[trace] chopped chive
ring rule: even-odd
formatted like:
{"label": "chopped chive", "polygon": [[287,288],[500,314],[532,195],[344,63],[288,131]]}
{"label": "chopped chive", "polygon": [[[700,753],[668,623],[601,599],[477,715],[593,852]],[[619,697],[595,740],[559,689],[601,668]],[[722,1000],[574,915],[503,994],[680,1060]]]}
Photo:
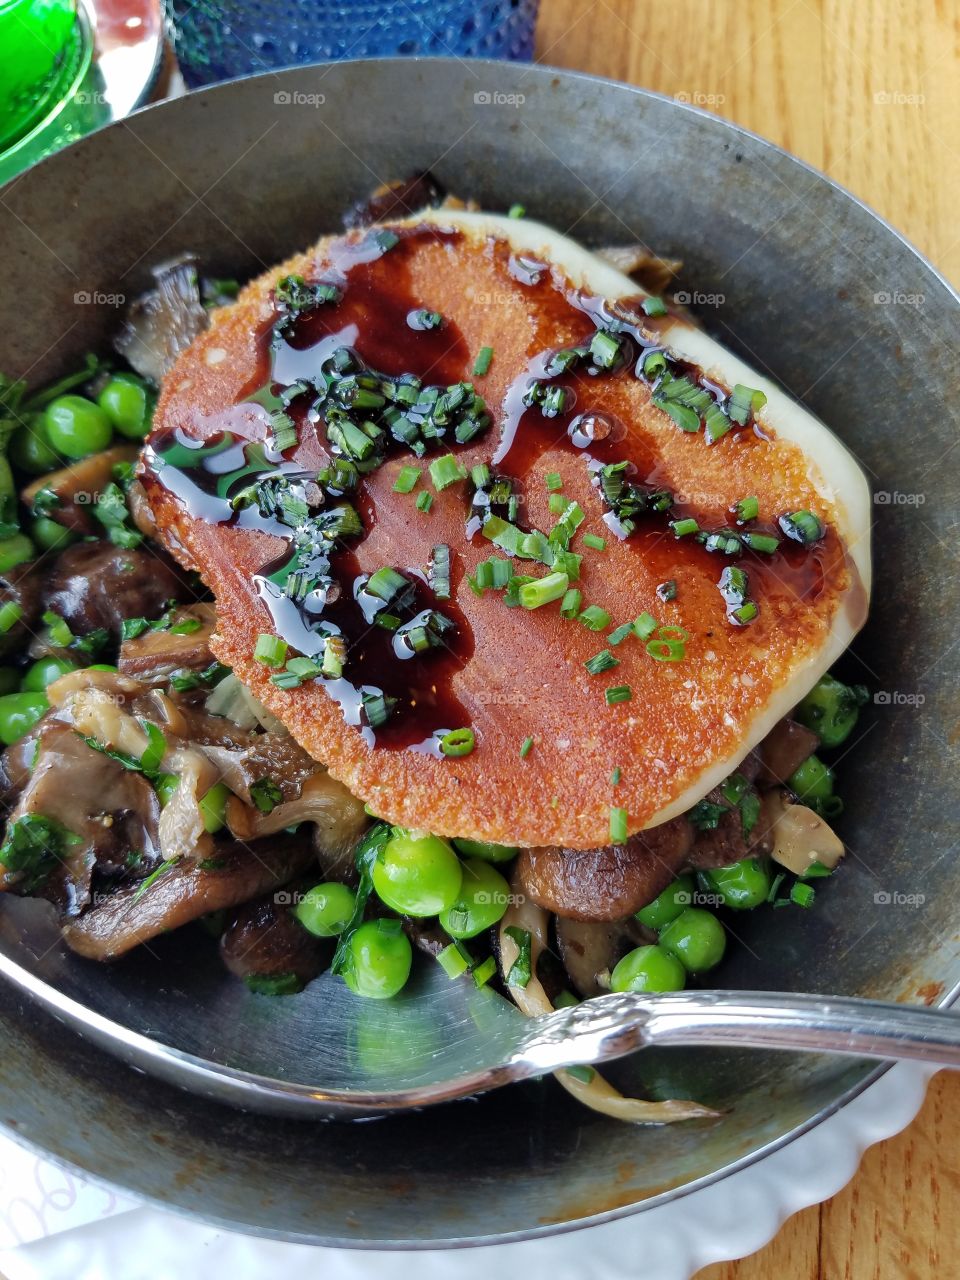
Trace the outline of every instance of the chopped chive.
{"label": "chopped chive", "polygon": [[585,665],[590,675],[596,675],[601,674],[619,665],[619,660],[613,656],[609,649],[605,649],[586,660]]}
{"label": "chopped chive", "polygon": [[606,544],[606,539],[590,533],[583,535],[583,544],[592,549],[599,551],[605,550]]}
{"label": "chopped chive", "polygon": [[258,637],[254,650],[254,659],[264,665],[272,667],[281,667],[286,659],[288,648],[286,641],[279,637],[268,633],[261,633]]}
{"label": "chopped chive", "polygon": [[425,513],[429,513],[433,502],[433,495],[427,490],[423,490],[418,496],[416,502],[416,506],[419,511]]}
{"label": "chopped chive", "polygon": [[437,955],[437,959],[441,967],[448,978],[453,979],[459,977],[469,969],[471,962],[468,955],[460,944],[454,942],[443,948]]}
{"label": "chopped chive", "polygon": [[804,545],[808,546],[818,541],[824,536],[825,530],[822,521],[814,514],[806,510],[799,510],[780,517],[778,522],[780,527],[786,536]]}
{"label": "chopped chive", "polygon": [[369,578],[364,589],[367,593],[386,603],[390,602],[410,585],[406,577],[398,571],[388,566],[375,571]]}
{"label": "chopped chive", "polygon": [[642,301],[642,308],[645,314],[650,317],[659,317],[667,314],[667,308],[661,297],[654,296],[649,296]]}
{"label": "chopped chive", "polygon": [[685,657],[685,646],[683,641],[663,639],[650,639],[645,646],[648,654],[657,661],[666,662],[679,662]]}
{"label": "chopped chive", "polygon": [[398,473],[393,488],[393,492],[404,494],[412,492],[416,487],[421,477],[420,469],[411,465],[403,465]]}
{"label": "chopped chive", "polygon": [[569,585],[569,579],[565,573],[555,572],[520,586],[519,593],[520,605],[529,610],[535,609],[559,599],[565,595]]}
{"label": "chopped chive", "polygon": [[379,728],[388,720],[396,703],[396,699],[387,696],[380,691],[361,693],[362,707],[368,723],[371,728]]}
{"label": "chopped chive", "polygon": [[622,778],[622,772],[620,766],[614,768],[611,774],[610,780],[611,786],[618,786]]}
{"label": "chopped chive", "polygon": [[472,753],[476,745],[476,737],[472,728],[467,727],[459,729],[452,730],[443,735],[440,740],[439,745],[441,752],[448,757],[463,757]]}
{"label": "chopped chive", "polygon": [[803,908],[811,908],[815,899],[815,889],[810,885],[805,883],[795,882],[791,888],[790,895],[790,899],[794,904]]}
{"label": "chopped chive", "polygon": [[774,535],[745,531],[740,536],[745,546],[754,551],[765,554],[774,554],[780,546],[780,540]]}
{"label": "chopped chive", "polygon": [[592,605],[581,611],[578,620],[589,629],[596,632],[604,630],[609,626],[611,620],[610,615],[606,610],[598,606]]}
{"label": "chopped chive", "polygon": [[757,519],[759,512],[759,499],[755,496],[750,496],[739,500],[735,504],[733,509],[737,523],[745,523]]}
{"label": "chopped chive", "polygon": [[438,600],[449,600],[451,595],[450,569],[451,565],[451,555],[449,546],[440,543],[433,548],[429,570],[429,578],[431,587]]}
{"label": "chopped chive", "polygon": [[720,406],[714,403],[708,406],[704,412],[705,438],[708,444],[713,444],[727,434],[733,428],[731,420]]}
{"label": "chopped chive", "polygon": [[640,640],[645,640],[649,638],[657,628],[657,623],[655,618],[648,612],[644,612],[636,619],[632,625],[637,636]]}
{"label": "chopped chive", "polygon": [[515,219],[519,219],[524,217],[527,212],[524,205],[516,203],[510,206],[507,217]]}
{"label": "chopped chive", "polygon": [[699,527],[698,522],[693,518],[686,518],[669,522],[669,526],[676,537],[679,538],[699,532]]}
{"label": "chopped chive", "polygon": [[331,635],[326,638],[322,657],[320,673],[327,678],[338,679],[342,676],[347,654],[346,640],[340,635]]}
{"label": "chopped chive", "polygon": [[766,404],[766,396],[762,391],[753,389],[743,384],[736,384],[727,403],[727,413],[734,422],[742,426],[746,425],[750,417]]}
{"label": "chopped chive", "polygon": [[653,401],[657,407],[666,412],[681,429],[689,433],[698,432],[700,427],[700,416],[696,410],[688,406],[654,396]]}
{"label": "chopped chive", "polygon": [[407,317],[407,322],[410,327],[419,330],[432,330],[440,328],[443,323],[443,316],[438,312],[423,308],[410,311]]}
{"label": "chopped chive", "polygon": [[472,970],[472,975],[475,983],[478,988],[482,988],[496,975],[497,969],[497,965],[495,960],[491,955]]}
{"label": "chopped chive", "polygon": [[526,738],[522,744],[520,749],[520,753],[521,758],[526,758],[530,753],[534,745],[534,739],[532,736]]}
{"label": "chopped chive", "polygon": [[599,368],[610,369],[616,364],[621,352],[622,342],[615,334],[605,330],[598,330],[594,335],[589,345],[589,353],[595,363]]}
{"label": "chopped chive", "polygon": [[609,823],[610,842],[616,845],[625,843],[627,839],[628,814],[626,809],[610,806]]}
{"label": "chopped chive", "polygon": [[677,585],[675,580],[671,579],[659,584],[656,588],[656,593],[660,600],[664,602],[668,602],[676,598],[677,594]]}
{"label": "chopped chive", "polygon": [[632,688],[628,685],[613,686],[605,690],[605,697],[607,705],[612,706],[632,699]]}
{"label": "chopped chive", "polygon": [[462,465],[453,454],[446,454],[436,459],[430,464],[429,471],[431,479],[436,490],[440,492],[451,485],[465,479],[467,474]]}
{"label": "chopped chive", "polygon": [[477,355],[473,369],[474,376],[485,376],[489,370],[493,356],[493,347],[486,346],[481,348]]}
{"label": "chopped chive", "polygon": [[545,480],[547,491],[554,492],[561,490],[563,486],[562,476],[556,472],[551,472],[546,475]]}
{"label": "chopped chive", "polygon": [[746,601],[740,606],[732,610],[730,617],[739,624],[745,625],[755,620],[759,613],[759,609],[756,603],[752,601]]}
{"label": "chopped chive", "polygon": [[373,235],[373,239],[380,250],[384,253],[396,246],[399,242],[399,238],[391,229],[382,229],[377,231]]}
{"label": "chopped chive", "polygon": [[647,353],[642,359],[642,371],[644,376],[652,379],[657,377],[667,370],[667,359],[664,353],[658,350],[654,350]]}
{"label": "chopped chive", "polygon": [[617,646],[629,637],[635,634],[634,623],[626,623],[619,626],[608,635],[608,643],[614,646]]}
{"label": "chopped chive", "polygon": [[567,509],[568,504],[567,500],[561,492],[554,492],[550,494],[548,502],[550,513],[554,515],[559,515]]}
{"label": "chopped chive", "polygon": [[564,594],[561,604],[560,613],[563,618],[571,620],[578,617],[582,600],[582,594],[579,590],[571,588]]}

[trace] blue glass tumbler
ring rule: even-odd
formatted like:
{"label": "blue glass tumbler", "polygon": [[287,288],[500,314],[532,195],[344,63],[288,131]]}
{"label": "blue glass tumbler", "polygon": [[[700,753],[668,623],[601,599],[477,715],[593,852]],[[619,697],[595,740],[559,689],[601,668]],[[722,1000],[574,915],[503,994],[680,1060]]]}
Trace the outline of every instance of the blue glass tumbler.
{"label": "blue glass tumbler", "polygon": [[167,28],[186,83],[193,87],[258,72],[317,61],[380,56],[428,55],[529,60],[532,56],[538,0],[282,0],[164,0]]}

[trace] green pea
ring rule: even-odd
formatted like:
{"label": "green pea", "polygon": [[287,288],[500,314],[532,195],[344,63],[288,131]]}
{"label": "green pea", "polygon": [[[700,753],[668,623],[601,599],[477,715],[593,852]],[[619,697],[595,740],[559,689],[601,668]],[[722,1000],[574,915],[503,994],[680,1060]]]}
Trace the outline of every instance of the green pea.
{"label": "green pea", "polygon": [[615,992],[665,992],[682,990],[686,983],[686,971],[680,960],[659,945],[647,945],[636,948],[623,957],[613,970],[610,980],[611,990]]}
{"label": "green pea", "polygon": [[0,697],[0,741],[7,746],[12,745],[26,735],[49,708],[49,702],[42,692],[17,692]]}
{"label": "green pea", "polygon": [[770,889],[770,876],[766,865],[755,858],[749,858],[729,866],[711,870],[703,874],[705,887],[717,893],[726,907],[739,910],[752,909],[766,902]]}
{"label": "green pea", "polygon": [[32,664],[25,672],[20,686],[23,691],[30,692],[43,692],[50,683],[67,673],[78,669],[78,664],[66,659],[52,656],[39,659]]}
{"label": "green pea", "polygon": [[419,917],[436,915],[450,907],[457,899],[462,879],[461,866],[451,846],[444,840],[432,835],[397,829],[381,851],[373,867],[373,885],[378,895],[385,904],[399,913]]}
{"label": "green pea", "polygon": [[19,669],[7,666],[8,667],[0,667],[0,696],[20,690],[20,684],[22,673]]}
{"label": "green pea", "polygon": [[17,493],[16,486],[12,470],[6,456],[0,452],[0,498],[5,506],[11,503],[15,506]]}
{"label": "green pea", "polygon": [[695,888],[693,877],[689,875],[682,875],[670,884],[651,902],[635,913],[637,921],[651,929],[658,930],[674,919],[692,902]]}
{"label": "green pea", "polygon": [[374,999],[388,999],[396,995],[403,987],[408,979],[412,963],[412,947],[398,920],[378,919],[361,924],[349,938],[346,963],[343,972],[344,980],[355,994]]}
{"label": "green pea", "polygon": [[166,806],[173,797],[179,786],[179,777],[173,774],[166,773],[159,775],[154,782],[154,788],[162,806]]}
{"label": "green pea", "polygon": [[478,858],[470,858],[463,863],[461,888],[455,901],[439,915],[440,924],[449,935],[456,939],[468,939],[474,937],[498,922],[506,912],[510,899],[510,887],[508,882],[490,863]]}
{"label": "green pea", "polygon": [[30,538],[21,533],[0,541],[0,576],[18,565],[34,558],[36,553],[35,548]]}
{"label": "green pea", "polygon": [[62,461],[50,442],[44,414],[39,413],[29,415],[24,424],[13,433],[9,445],[9,457],[18,469],[30,475],[42,475],[59,468]]}
{"label": "green pea", "polygon": [[356,894],[347,886],[338,882],[317,884],[307,892],[291,912],[309,932],[319,937],[330,937],[340,934],[353,916],[356,904]]}
{"label": "green pea", "polygon": [[115,673],[118,671],[117,665],[100,663],[101,664],[92,664],[88,667],[86,669],[90,671],[101,671]]}
{"label": "green pea", "polygon": [[99,395],[97,402],[118,433],[132,439],[142,439],[149,431],[152,417],[154,396],[143,380],[132,373],[118,373],[108,381]]}
{"label": "green pea", "polygon": [[42,550],[59,550],[76,541],[79,535],[61,524],[47,517],[37,517],[30,523],[30,534],[35,544]]}
{"label": "green pea", "polygon": [[726,944],[726,936],[722,925],[712,913],[700,908],[688,907],[662,930],[659,936],[659,944],[677,958],[690,973],[699,973],[715,967],[722,958]]}
{"label": "green pea", "polygon": [[452,842],[457,851],[465,857],[482,859],[489,862],[496,863],[509,861],[517,856],[519,848],[475,840],[455,838]]}
{"label": "green pea", "polygon": [[199,808],[203,821],[204,827],[207,833],[214,834],[225,827],[227,802],[232,794],[227,786],[222,782],[214,785],[199,799]]}
{"label": "green pea", "polygon": [[788,781],[788,785],[797,795],[800,800],[819,802],[825,801],[833,794],[834,784],[834,772],[815,755],[811,755],[793,772]]}
{"label": "green pea", "polygon": [[48,437],[52,447],[69,459],[78,459],[103,450],[111,443],[112,427],[110,420],[100,407],[92,401],[74,393],[56,397],[47,407],[45,413],[45,423]]}
{"label": "green pea", "polygon": [[870,698],[867,689],[863,685],[847,686],[829,674],[822,677],[796,708],[793,714],[795,719],[818,734],[822,747],[831,748],[840,745],[848,738],[858,720],[859,708]]}

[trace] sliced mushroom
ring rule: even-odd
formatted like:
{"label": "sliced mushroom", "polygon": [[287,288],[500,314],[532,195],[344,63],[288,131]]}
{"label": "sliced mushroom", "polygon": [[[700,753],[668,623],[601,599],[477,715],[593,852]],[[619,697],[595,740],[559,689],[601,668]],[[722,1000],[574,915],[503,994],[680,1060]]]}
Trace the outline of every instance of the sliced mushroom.
{"label": "sliced mushroom", "polygon": [[124,356],[135,371],[158,385],[170,370],[176,358],[209,324],[209,316],[202,303],[196,259],[189,255],[184,256],[153,269],[155,287],[133,302],[127,312],[123,329],[114,342],[117,351]]}
{"label": "sliced mushroom", "polygon": [[[499,949],[501,973],[507,976],[520,954],[517,940],[508,930],[515,929],[529,934],[531,946],[531,977],[524,987],[508,987],[509,993],[523,1013],[532,1018],[550,1012],[553,1007],[537,975],[538,961],[548,946],[549,917],[543,909],[524,897],[521,883],[515,873],[513,901],[499,925]],[[621,1120],[634,1123],[663,1123],[717,1115],[712,1110],[692,1101],[672,1100],[657,1102],[626,1098],[615,1089],[596,1071],[586,1080],[559,1070],[554,1075],[560,1085],[579,1101],[591,1109]]]}
{"label": "sliced mushroom", "polygon": [[218,848],[217,856],[201,864],[186,861],[162,863],[151,881],[122,887],[103,899],[63,930],[64,941],[77,953],[93,960],[111,960],[163,933],[210,913],[230,908],[281,887],[309,866],[314,857],[309,839],[293,836],[280,841],[264,841],[253,847],[232,843]]}
{"label": "sliced mushroom", "polygon": [[[64,857],[54,865],[41,886],[30,885],[32,895],[47,897],[66,916],[77,915],[90,901],[93,870],[114,876],[128,873],[134,858],[138,869],[146,873],[159,862],[159,804],[153,788],[138,774],[125,769],[118,762],[88,746],[69,725],[48,716],[39,735],[39,754],[33,772],[11,817],[11,823],[26,815],[42,816],[57,823],[77,841],[65,844]],[[8,873],[0,887],[16,889],[22,878]]]}
{"label": "sliced mushroom", "polygon": [[228,969],[237,977],[275,977],[292,974],[304,985],[323,970],[330,947],[307,931],[290,912],[291,891],[280,889],[271,894],[243,904],[232,913],[220,938],[220,953]]}
{"label": "sliced mushroom", "polygon": [[318,772],[318,764],[291,737],[264,733],[245,735],[249,741],[242,746],[203,745],[204,753],[216,766],[229,789],[247,805],[254,804],[249,789],[257,783],[266,780],[278,787],[284,803],[294,801],[300,797],[304,783]]}
{"label": "sliced mushroom", "polygon": [[770,854],[770,833],[765,824],[758,820],[748,835],[744,833],[742,818],[739,809],[733,808],[722,812],[715,828],[697,831],[688,860],[689,867],[696,870],[707,870],[731,865],[749,857]]}
{"label": "sliced mushroom", "polygon": [[[161,630],[148,629],[140,635],[122,642],[118,662],[119,672],[147,684],[163,683],[177,670],[203,670],[210,667],[215,660],[210,648],[210,640],[216,625],[215,607],[209,603],[199,602],[178,608],[171,619],[172,627]],[[196,629],[185,634],[175,629],[184,625],[199,624]]]}
{"label": "sliced mushroom", "polygon": [[114,480],[113,467],[119,464],[135,462],[138,454],[137,445],[119,445],[71,463],[63,468],[36,479],[22,491],[21,498],[27,508],[31,509],[40,491],[52,491],[57,500],[44,514],[74,532],[84,535],[103,536],[105,527],[95,518],[94,510],[100,494]]}
{"label": "sliced mushroom", "polygon": [[299,798],[276,805],[269,813],[262,813],[233,796],[228,803],[226,817],[231,832],[239,840],[247,841],[261,838],[305,822],[315,824],[314,844],[323,874],[333,878],[340,878],[353,869],[352,852],[355,844],[368,822],[363,803],[324,770],[319,770],[303,783]]}
{"label": "sliced mushroom", "polygon": [[534,902],[558,915],[583,920],[611,921],[624,919],[651,901],[670,883],[685,864],[693,841],[693,827],[684,816],[636,834],[625,844],[590,850],[575,850],[552,847],[523,850],[518,859],[517,868],[524,891]]}
{"label": "sliced mushroom", "polygon": [[815,861],[832,870],[837,866],[845,851],[843,843],[824,819],[808,807],[791,802],[785,790],[770,791],[764,797],[762,819],[770,833],[771,855],[774,860],[796,875],[803,875]]}
{"label": "sliced mushroom", "polygon": [[682,260],[662,258],[640,244],[619,246],[610,246],[597,250],[597,256],[601,257],[623,273],[636,279],[645,289],[654,294],[661,294],[671,285],[683,266]]}
{"label": "sliced mushroom", "polygon": [[170,601],[193,600],[195,593],[160,552],[143,548],[124,549],[104,541],[79,543],[65,549],[56,559],[43,584],[43,607],[63,617],[75,634],[84,634],[104,627],[119,640],[122,620],[131,617],[158,618]]}
{"label": "sliced mushroom", "polygon": [[574,990],[582,997],[598,996],[609,989],[609,975],[623,956],[636,947],[656,941],[656,935],[642,926],[632,917],[616,922],[589,922],[556,917],[556,935],[558,948],[563,964]]}
{"label": "sliced mushroom", "polygon": [[768,787],[786,783],[795,770],[817,749],[820,740],[814,732],[790,718],[783,718],[756,748],[761,763],[756,779],[759,786]]}

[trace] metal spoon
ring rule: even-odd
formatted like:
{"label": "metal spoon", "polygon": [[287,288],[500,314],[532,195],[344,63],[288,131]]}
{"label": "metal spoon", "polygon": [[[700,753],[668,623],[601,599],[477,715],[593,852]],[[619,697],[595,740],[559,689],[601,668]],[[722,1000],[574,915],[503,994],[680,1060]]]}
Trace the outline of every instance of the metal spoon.
{"label": "metal spoon", "polygon": [[[960,1068],[960,1018],[944,1011],[844,997],[763,992],[695,991],[657,995],[610,994],[530,1020],[490,989],[447,979],[437,966],[430,966],[394,1001],[360,1000],[338,979],[326,973],[293,1001],[269,1002],[266,1022],[262,1003],[212,997],[203,1018],[185,1019],[182,999],[171,1002],[153,987],[118,991],[112,1003],[102,980],[97,989],[99,1012],[88,1003],[91,991],[69,993],[0,950],[0,972],[54,1015],[132,1065],[195,1092],[248,1109],[276,1113],[348,1116],[383,1114],[467,1096],[564,1068],[606,1062],[653,1045],[761,1047],[891,1059],[914,1059]],[[60,965],[59,983],[72,986]]]}

